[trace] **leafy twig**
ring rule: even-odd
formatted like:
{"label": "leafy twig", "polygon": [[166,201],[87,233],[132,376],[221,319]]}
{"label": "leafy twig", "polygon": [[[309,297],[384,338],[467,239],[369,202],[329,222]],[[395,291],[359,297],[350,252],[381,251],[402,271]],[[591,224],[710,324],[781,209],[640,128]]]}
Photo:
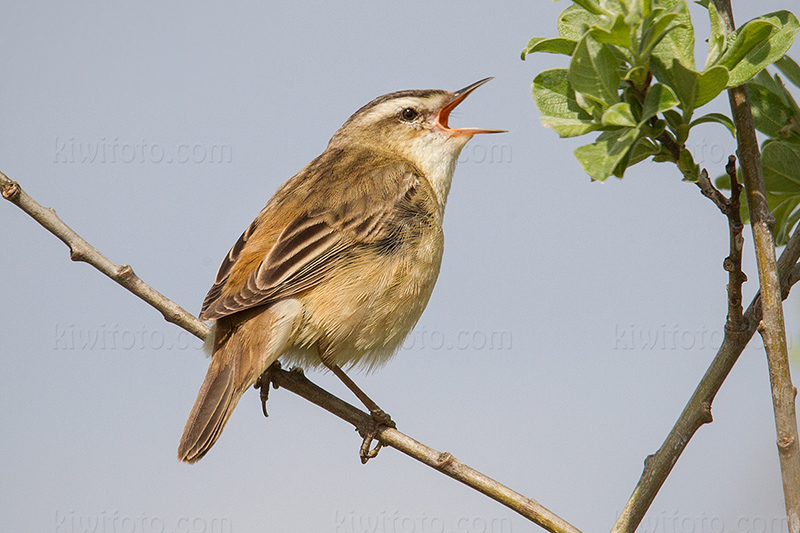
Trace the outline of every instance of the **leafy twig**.
{"label": "leafy twig", "polygon": [[[70,228],[58,217],[53,209],[44,208],[23,191],[19,185],[0,171],[0,190],[4,198],[17,205],[68,246],[73,260],[86,262],[99,270],[161,312],[166,320],[175,324],[203,340],[207,336],[209,329],[204,323],[142,281],[128,265],[118,265],[107,258]],[[382,426],[378,436],[383,446],[391,446],[411,457],[457,480],[506,506],[549,531],[555,533],[581,533],[578,529],[556,515],[537,502],[514,491],[457,460],[448,452],[439,452],[422,444],[392,428]],[[273,383],[295,393],[353,425],[360,430],[370,421],[370,416],[317,386],[300,373],[276,369],[271,376]]]}

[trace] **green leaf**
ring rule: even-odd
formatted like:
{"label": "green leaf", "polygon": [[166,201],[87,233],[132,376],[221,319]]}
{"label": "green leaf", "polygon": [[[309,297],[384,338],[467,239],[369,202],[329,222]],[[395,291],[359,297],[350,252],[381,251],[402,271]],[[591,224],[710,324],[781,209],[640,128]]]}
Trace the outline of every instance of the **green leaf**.
{"label": "green leaf", "polygon": [[576,42],[568,39],[560,38],[544,38],[536,37],[531,39],[526,47],[521,53],[521,57],[524,61],[527,55],[537,52],[550,53],[557,54],[572,55]]}
{"label": "green leaf", "polygon": [[557,25],[559,36],[568,40],[579,41],[584,34],[593,27],[605,28],[607,24],[601,16],[593,14],[576,5],[570,5],[558,16]]}
{"label": "green leaf", "polygon": [[675,22],[680,25],[669,31],[652,51],[652,56],[658,58],[663,64],[668,65],[672,63],[673,59],[678,61],[691,70],[695,67],[694,52],[694,32],[688,7],[685,0],[658,0],[653,3],[654,7],[662,7],[669,11],[677,14]]}
{"label": "green leaf", "polygon": [[653,58],[652,68],[658,79],[670,86],[678,97],[681,108],[686,114],[710,101],[726,88],[728,80],[728,73],[726,67],[716,66],[702,73],[698,73],[686,67],[674,58],[670,67],[665,66],[658,58]]}
{"label": "green leaf", "polygon": [[643,27],[643,33],[641,49],[644,54],[649,55],[652,51],[666,36],[669,32],[679,27],[684,27],[681,23],[675,21],[679,18],[679,14],[674,12],[665,12],[653,18],[651,23],[646,26],[648,27]]}
{"label": "green leaf", "polygon": [[699,165],[695,164],[692,154],[688,149],[682,149],[679,156],[678,165],[679,170],[684,174],[684,181],[697,182],[699,175]]}
{"label": "green leaf", "polygon": [[610,29],[598,28],[591,29],[591,34],[596,41],[603,43],[615,45],[630,49],[631,47],[631,27],[625,21],[625,17],[620,14],[615,17],[614,22]]}
{"label": "green leaf", "polygon": [[709,113],[698,118],[691,122],[689,126],[691,128],[697,125],[705,123],[717,123],[725,126],[734,138],[736,137],[736,132],[734,122],[727,116],[720,113]]}
{"label": "green leaf", "polygon": [[592,14],[597,15],[601,15],[607,12],[599,6],[601,5],[595,0],[573,0],[573,2],[581,7],[585,10]]}
{"label": "green leaf", "polygon": [[768,91],[779,97],[783,104],[789,107],[793,107],[793,100],[780,79],[777,75],[773,77],[765,68],[755,76],[749,83],[754,83],[759,85]]}
{"label": "green leaf", "polygon": [[683,124],[683,117],[680,113],[675,110],[668,110],[663,112],[663,115],[667,122],[670,128],[673,132],[677,132],[678,127]]}
{"label": "green leaf", "polygon": [[569,83],[567,69],[551,69],[539,73],[534,80],[532,87],[532,94],[538,108],[544,116],[540,119],[543,125],[554,130],[562,137],[570,137],[582,135],[600,128],[600,124],[592,120],[592,116],[578,105],[575,94]]}
{"label": "green leaf", "polygon": [[[775,192],[767,190],[766,195],[769,209],[775,219],[775,226],[774,230],[776,246],[783,246],[787,243],[793,229],[800,218],[800,195],[796,192],[787,193]],[[721,189],[730,189],[730,180],[728,174],[717,177],[715,181],[716,186]],[[749,215],[746,202],[742,197],[740,214],[742,221],[746,224],[750,223]],[[741,170],[737,172],[740,183],[742,181]]]}
{"label": "green leaf", "polygon": [[708,9],[709,13],[711,29],[711,33],[708,40],[709,49],[704,69],[707,69],[717,61],[725,49],[727,39],[726,38],[727,32],[725,23],[719,14],[713,2],[708,2],[703,5]]}
{"label": "green leaf", "polygon": [[652,10],[652,0],[636,0],[636,5],[637,5],[636,9],[641,12],[642,16],[646,17],[649,16]]}
{"label": "green leaf", "polygon": [[[790,121],[797,113],[786,101],[783,97],[764,85],[752,81],[747,84],[754,124],[757,130],[771,137],[787,136],[792,125]],[[764,70],[756,79],[761,79],[765,76],[774,81]],[[785,91],[782,84],[776,89]]]}
{"label": "green leaf", "polygon": [[576,100],[576,95],[569,82],[569,75],[567,69],[551,69],[540,72],[533,81],[532,94],[537,107],[543,115],[569,119],[591,120],[592,116],[579,106]]}
{"label": "green leaf", "polygon": [[[750,21],[728,37],[729,47],[720,59],[719,64],[734,62],[733,67],[729,67],[730,72],[729,87],[734,87],[749,80],[765,67],[781,58],[789,49],[793,43],[796,35],[800,29],[800,24],[795,16],[787,11],[779,11]],[[747,30],[749,25],[753,25],[753,30]],[[735,35],[735,41],[730,41]],[[730,49],[735,50],[729,53]]]}
{"label": "green leaf", "polygon": [[787,54],[775,62],[775,66],[796,86],[800,88],[800,66],[791,58]]}
{"label": "green leaf", "polygon": [[629,69],[625,74],[622,79],[631,82],[638,90],[642,90],[645,87],[648,73],[648,69],[643,66],[640,66]]}
{"label": "green leaf", "polygon": [[731,70],[740,62],[758,45],[767,41],[771,33],[776,29],[776,25],[772,22],[762,17],[760,17],[747,22],[736,30],[729,36],[727,48],[719,59],[717,64],[725,66]]}
{"label": "green leaf", "polygon": [[630,158],[627,166],[632,166],[660,152],[660,147],[647,138],[642,136],[636,143],[630,151]]}
{"label": "green leaf", "polygon": [[630,104],[621,102],[619,102],[606,110],[602,117],[602,124],[605,126],[616,126],[635,127],[637,122],[632,113]]}
{"label": "green leaf", "polygon": [[580,136],[599,129],[603,126],[592,120],[585,120],[565,118],[550,116],[541,116],[540,120],[543,126],[554,130],[559,136],[563,138]]}
{"label": "green leaf", "polygon": [[782,141],[769,141],[764,143],[762,154],[762,163],[765,185],[767,190],[773,193],[792,193],[800,196],[800,146],[795,144]]}
{"label": "green leaf", "polygon": [[724,90],[728,86],[729,74],[726,68],[719,66],[715,66],[700,74],[698,80],[697,95],[693,107],[696,108],[705,104],[712,100]]}
{"label": "green leaf", "polygon": [[619,61],[607,45],[594,40],[588,33],[581,40],[576,47],[569,69],[569,79],[574,90],[609,106],[619,101],[618,89],[620,81],[619,66]]}
{"label": "green leaf", "polygon": [[665,131],[667,123],[664,119],[658,119],[651,124],[647,122],[640,123],[639,128],[642,135],[648,137],[652,139],[657,139]]}
{"label": "green leaf", "polygon": [[642,122],[658,114],[677,106],[680,102],[678,98],[672,90],[667,86],[660,83],[655,83],[649,89],[645,97],[642,113]]}
{"label": "green leaf", "polygon": [[605,132],[599,135],[595,143],[577,148],[574,153],[580,164],[593,180],[603,181],[612,175],[616,166],[627,154],[639,136],[639,128],[622,128],[617,130]]}
{"label": "green leaf", "polygon": [[767,193],[767,199],[770,210],[775,218],[775,239],[777,247],[787,244],[790,236],[800,217],[800,209],[797,208],[800,203],[800,196],[792,194],[773,194]]}

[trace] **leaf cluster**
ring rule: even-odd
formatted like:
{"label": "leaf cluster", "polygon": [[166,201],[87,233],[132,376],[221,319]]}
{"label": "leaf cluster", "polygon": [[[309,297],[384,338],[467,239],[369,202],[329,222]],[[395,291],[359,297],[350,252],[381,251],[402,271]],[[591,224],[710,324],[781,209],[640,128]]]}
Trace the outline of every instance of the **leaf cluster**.
{"label": "leaf cluster", "polygon": [[592,179],[601,181],[613,175],[621,178],[628,167],[651,157],[656,161],[676,163],[686,180],[697,181],[699,168],[685,144],[692,127],[705,122],[718,122],[735,134],[733,122],[725,115],[713,113],[694,118],[695,110],[712,100],[724,90],[750,80],[768,65],[780,59],[790,47],[800,27],[797,18],[789,11],[778,11],[751,20],[729,35],[713,4],[706,0],[699,3],[708,9],[711,26],[709,48],[704,69],[695,70],[694,31],[686,0],[574,0],[560,15],[557,23],[559,38],[532,38],[522,53],[522,59],[535,52],[562,54],[570,57],[569,67],[546,70],[538,74],[533,81],[532,92],[544,126],[554,129],[561,137],[575,137],[595,131],[601,132],[594,142],[575,149],[576,158]]}
{"label": "leaf cluster", "polygon": [[[761,146],[762,167],[769,208],[775,218],[774,234],[777,245],[783,245],[787,242],[792,230],[800,218],[800,109],[778,73],[772,74],[765,69],[760,72],[747,84],[754,124],[757,130],[766,136]],[[789,82],[800,89],[800,66],[787,55],[773,63]],[[718,177],[716,181],[718,187],[730,189],[730,180],[728,175]],[[748,222],[747,205],[743,205],[741,213],[743,221]]]}

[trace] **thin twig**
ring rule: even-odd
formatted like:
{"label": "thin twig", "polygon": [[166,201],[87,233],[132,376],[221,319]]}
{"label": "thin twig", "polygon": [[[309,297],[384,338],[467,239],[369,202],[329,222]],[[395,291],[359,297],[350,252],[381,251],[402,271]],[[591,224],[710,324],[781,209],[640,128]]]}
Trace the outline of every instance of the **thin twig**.
{"label": "thin twig", "polygon": [[713,184],[709,178],[707,170],[703,169],[698,178],[697,184],[703,195],[710,199],[719,209],[719,210],[728,217],[731,210],[731,201],[723,195]]}
{"label": "thin twig", "polygon": [[[104,256],[58,218],[53,209],[44,208],[23,191],[19,185],[0,172],[0,189],[3,197],[15,204],[35,219],[44,227],[70,247],[72,259],[83,261],[93,266],[144,300],[163,314],[166,319],[203,340],[210,330],[204,323],[145,283],[135,275],[128,265],[119,266]],[[486,495],[553,533],[581,533],[578,529],[556,515],[537,502],[514,491],[457,460],[447,452],[443,453],[426,446],[394,429],[382,426],[377,436],[384,446],[390,446]],[[297,394],[355,426],[360,432],[369,423],[370,415],[359,410],[315,385],[300,373],[276,369],[271,376],[273,383]]]}
{"label": "thin twig", "polygon": [[737,176],[735,156],[730,155],[725,168],[730,180],[731,188],[730,198],[726,198],[713,184],[709,178],[707,170],[703,168],[698,179],[697,184],[704,196],[710,199],[728,219],[729,229],[729,254],[723,262],[723,267],[729,274],[729,281],[727,285],[728,299],[728,311],[725,329],[735,332],[743,331],[746,327],[743,320],[742,299],[742,285],[748,279],[742,270],[743,228],[740,209],[740,198],[743,187],[738,181]]}
{"label": "thin twig", "polygon": [[[459,461],[448,452],[440,452],[428,447],[392,428],[381,426],[377,436],[384,446],[390,446],[463,483],[494,499],[551,532],[580,533],[576,528],[543,507],[537,502],[510,489]],[[272,368],[270,379],[276,385],[291,391],[325,409],[356,427],[362,434],[371,421],[370,415],[345,402],[309,381],[302,373]]]}
{"label": "thin twig", "polygon": [[738,182],[735,156],[731,155],[726,166],[726,171],[729,176],[731,187],[731,194],[729,199],[727,216],[729,225],[729,238],[730,252],[723,264],[725,270],[729,272],[729,281],[727,286],[728,296],[728,312],[726,324],[726,331],[739,332],[744,330],[746,326],[743,319],[742,302],[742,285],[748,279],[742,270],[743,226],[740,209],[740,197],[743,186]]}
{"label": "thin twig", "polygon": [[[737,134],[737,148],[745,189],[755,248],[760,288],[763,302],[763,316],[758,329],[764,341],[768,364],[786,509],[789,533],[800,533],[800,446],[795,406],[796,391],[791,380],[779,274],[776,265],[773,229],[775,221],[768,207],[759,149],[746,85],[741,85],[728,90],[730,105]],[[715,5],[726,25],[728,34],[734,30],[733,14],[730,0],[714,0]]]}
{"label": "thin twig", "polygon": [[2,196],[22,209],[69,247],[71,260],[88,263],[161,312],[166,320],[179,326],[198,337],[204,338],[208,331],[208,327],[196,319],[187,311],[145,283],[135,274],[130,266],[117,264],[107,258],[70,228],[57,216],[54,209],[43,207],[34,200],[17,184],[0,171],[0,192]]}
{"label": "thin twig", "polygon": [[[737,331],[726,328],[722,344],[713,360],[666,439],[657,452],[647,457],[642,475],[630,498],[612,529],[612,533],[634,533],[678,459],[697,430],[704,424],[712,421],[711,408],[714,398],[742,352],[752,337],[761,318],[761,297],[757,294],[743,315],[744,330]],[[800,257],[800,225],[793,233],[778,262],[785,298],[793,284],[800,280],[800,265],[796,265]]]}
{"label": "thin twig", "polygon": [[669,151],[673,158],[676,163],[679,159],[681,150],[684,148],[677,143],[667,131],[663,131],[656,139]]}

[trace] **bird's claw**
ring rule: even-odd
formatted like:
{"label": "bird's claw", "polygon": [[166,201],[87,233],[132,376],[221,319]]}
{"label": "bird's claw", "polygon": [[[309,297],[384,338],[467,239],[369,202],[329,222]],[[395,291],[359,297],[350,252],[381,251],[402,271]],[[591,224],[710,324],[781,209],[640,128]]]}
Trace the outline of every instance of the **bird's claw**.
{"label": "bird's claw", "polygon": [[371,459],[376,457],[383,444],[378,438],[377,443],[373,448],[372,443],[378,435],[379,427],[384,426],[392,428],[396,428],[396,424],[387,413],[380,409],[371,410],[370,422],[363,434],[364,436],[359,454],[362,464],[366,464]]}
{"label": "bird's claw", "polygon": [[262,411],[265,417],[269,416],[267,411],[266,404],[268,400],[269,390],[271,382],[276,390],[279,386],[273,381],[272,376],[273,372],[281,368],[279,361],[275,361],[257,379],[253,387],[260,390],[260,398],[262,405]]}

